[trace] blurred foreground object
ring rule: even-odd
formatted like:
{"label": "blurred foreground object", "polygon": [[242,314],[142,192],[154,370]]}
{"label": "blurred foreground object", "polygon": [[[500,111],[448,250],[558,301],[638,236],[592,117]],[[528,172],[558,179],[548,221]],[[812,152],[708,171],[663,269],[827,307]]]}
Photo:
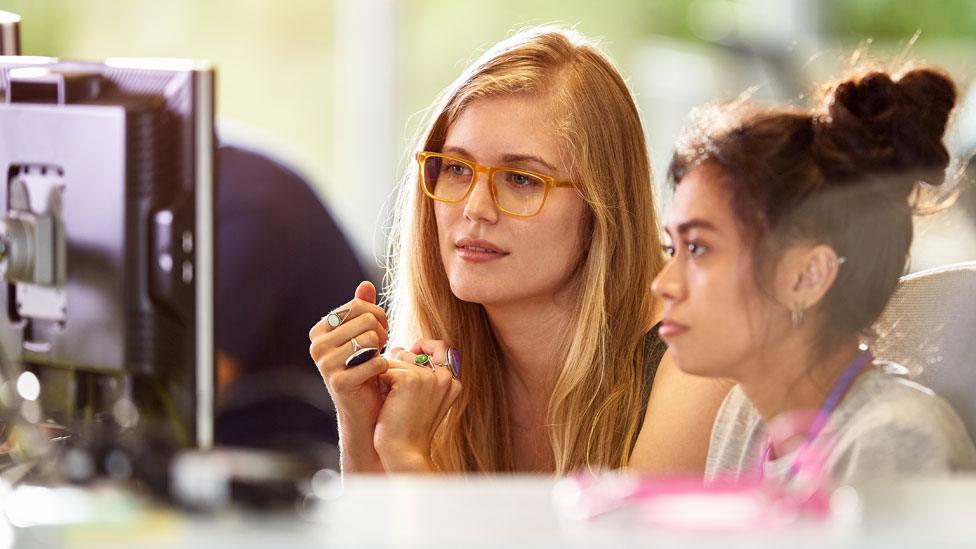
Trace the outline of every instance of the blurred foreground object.
{"label": "blurred foreground object", "polygon": [[19,26],[21,18],[17,15],[9,12],[0,11],[0,55],[20,55],[20,49]]}
{"label": "blurred foreground object", "polygon": [[[537,476],[463,478],[404,476],[395,477],[347,476],[338,490],[330,490],[310,516],[320,534],[333,547],[606,547],[819,547],[875,547],[970,546],[976,543],[976,523],[968,518],[976,514],[976,475],[961,475],[948,479],[919,479],[868,486],[859,491],[843,486],[829,496],[829,514],[822,519],[805,518],[765,528],[715,531],[664,525],[652,515],[657,510],[631,505],[587,520],[564,515],[562,498],[568,497],[566,483],[574,480]],[[719,511],[720,497],[701,507],[693,497],[688,504],[660,509],[660,518],[681,513],[688,522],[709,511]],[[594,481],[616,484],[623,480],[618,472]],[[375,516],[392,517],[380,528],[375,527]],[[634,480],[666,484],[667,479],[630,478]]]}

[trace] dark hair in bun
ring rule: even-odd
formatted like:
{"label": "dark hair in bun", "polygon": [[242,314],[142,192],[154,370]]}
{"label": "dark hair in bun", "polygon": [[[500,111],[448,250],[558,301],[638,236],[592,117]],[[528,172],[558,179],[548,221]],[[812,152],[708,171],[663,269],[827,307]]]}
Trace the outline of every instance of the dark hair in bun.
{"label": "dark hair in bun", "polygon": [[821,168],[828,180],[840,183],[849,181],[862,182],[866,179],[887,178],[891,184],[911,186],[917,181],[935,185],[941,184],[949,161],[949,154],[942,141],[948,119],[956,100],[956,89],[948,76],[930,69],[915,69],[894,80],[884,72],[871,72],[854,79],[843,81],[827,90],[824,113],[814,118],[818,133],[815,144]]}
{"label": "dark hair in bun", "polygon": [[794,242],[809,241],[829,244],[845,261],[834,284],[819,306],[823,323],[821,344],[868,329],[879,316],[906,269],[912,237],[913,202],[921,185],[941,185],[950,159],[942,138],[956,99],[956,88],[949,76],[933,68],[917,68],[894,77],[885,72],[873,71],[824,87],[822,107],[811,109],[758,105],[743,101],[709,106],[696,111],[677,144],[669,169],[669,178],[675,186],[694,168],[706,164],[719,169],[742,233],[753,246],[761,279],[784,248]]}

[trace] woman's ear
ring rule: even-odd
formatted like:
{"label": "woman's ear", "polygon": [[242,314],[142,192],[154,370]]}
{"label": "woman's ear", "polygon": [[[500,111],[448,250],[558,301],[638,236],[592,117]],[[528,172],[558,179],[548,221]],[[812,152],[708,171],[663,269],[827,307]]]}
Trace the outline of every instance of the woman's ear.
{"label": "woman's ear", "polygon": [[775,294],[778,302],[791,310],[799,309],[806,310],[818,304],[830,289],[835,281],[842,261],[832,247],[822,244],[815,245],[797,245],[790,248],[782,255],[777,270]]}

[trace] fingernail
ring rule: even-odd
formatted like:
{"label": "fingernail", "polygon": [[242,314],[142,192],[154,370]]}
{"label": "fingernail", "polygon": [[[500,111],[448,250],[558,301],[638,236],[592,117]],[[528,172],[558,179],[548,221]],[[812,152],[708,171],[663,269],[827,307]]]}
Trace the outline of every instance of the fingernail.
{"label": "fingernail", "polygon": [[455,376],[459,378],[461,374],[461,354],[459,350],[453,347],[449,347],[447,351],[447,355],[448,361]]}

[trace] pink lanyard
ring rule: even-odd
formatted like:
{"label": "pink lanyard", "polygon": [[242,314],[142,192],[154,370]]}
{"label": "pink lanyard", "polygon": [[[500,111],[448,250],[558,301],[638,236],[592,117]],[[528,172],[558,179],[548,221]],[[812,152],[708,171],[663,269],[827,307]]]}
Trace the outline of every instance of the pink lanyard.
{"label": "pink lanyard", "polygon": [[[814,441],[826,425],[830,415],[839,404],[850,385],[863,368],[873,361],[873,355],[866,346],[861,345],[859,354],[855,358],[846,368],[840,377],[835,383],[819,410],[801,446],[796,452],[796,456],[783,482],[791,480],[798,472],[808,453]],[[759,469],[760,479],[765,477],[765,465],[772,454],[773,446],[770,438],[767,434],[765,447],[760,458]]]}

